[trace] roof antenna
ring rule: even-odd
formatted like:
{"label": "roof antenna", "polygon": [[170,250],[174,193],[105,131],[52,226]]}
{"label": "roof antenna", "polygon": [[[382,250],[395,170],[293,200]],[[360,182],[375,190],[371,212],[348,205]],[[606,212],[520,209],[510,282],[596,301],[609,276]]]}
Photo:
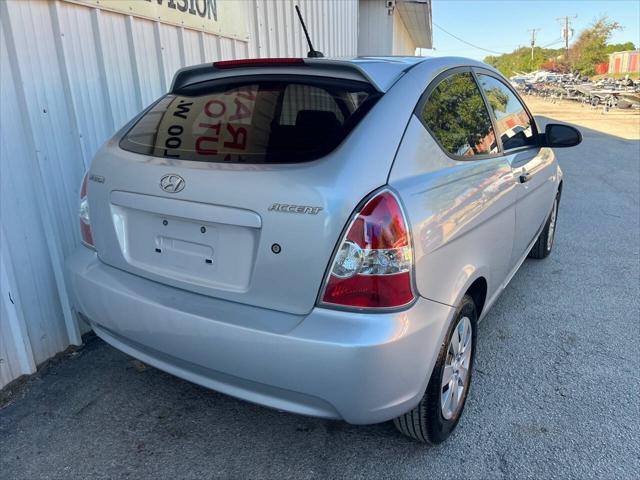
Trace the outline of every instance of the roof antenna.
{"label": "roof antenna", "polygon": [[310,38],[304,21],[302,16],[298,4],[295,7],[297,14],[302,26],[307,42],[309,46],[309,51],[307,54],[307,58],[317,58],[324,57],[323,53],[314,49]]}

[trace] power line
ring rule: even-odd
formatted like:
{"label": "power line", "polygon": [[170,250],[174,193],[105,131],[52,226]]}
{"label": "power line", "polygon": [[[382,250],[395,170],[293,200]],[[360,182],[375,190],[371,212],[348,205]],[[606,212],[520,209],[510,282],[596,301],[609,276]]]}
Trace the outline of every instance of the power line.
{"label": "power line", "polygon": [[564,41],[562,38],[559,38],[555,40],[554,41],[547,44],[539,48],[545,48],[549,47],[553,45],[555,45]]}
{"label": "power line", "polygon": [[447,34],[461,42],[466,44],[474,48],[491,53],[500,55],[505,54],[505,52],[501,52],[495,51],[481,47],[480,47],[469,42],[465,40],[446,30],[434,22],[432,22],[434,26],[435,26],[442,31]]}

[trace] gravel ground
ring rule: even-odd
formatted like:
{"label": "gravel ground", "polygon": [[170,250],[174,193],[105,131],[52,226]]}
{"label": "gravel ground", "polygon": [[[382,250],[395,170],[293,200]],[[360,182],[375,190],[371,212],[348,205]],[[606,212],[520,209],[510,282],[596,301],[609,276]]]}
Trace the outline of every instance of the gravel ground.
{"label": "gravel ground", "polygon": [[[597,121],[608,134],[583,128],[584,142],[580,147],[557,152],[566,178],[554,253],[546,261],[527,261],[480,327],[476,371],[466,411],[455,434],[442,446],[429,448],[401,437],[390,423],[361,427],[338,422],[306,418],[259,407],[204,389],[145,366],[92,337],[82,349],[59,360],[4,395],[9,401],[0,411],[0,477],[4,479],[79,478],[367,478],[601,478],[635,478],[640,468],[640,444],[639,233],[640,141],[629,139],[628,126],[610,126],[616,117],[604,115]],[[563,108],[533,100],[533,109],[540,103],[546,115],[568,119]],[[615,128],[623,128],[621,135],[611,135]],[[638,129],[637,118],[630,127]]]}
{"label": "gravel ground", "polygon": [[626,139],[640,139],[640,112],[636,109],[611,109],[605,112],[603,107],[593,108],[571,100],[553,101],[546,100],[539,97],[526,96],[526,102],[536,115],[553,117],[586,128],[594,129],[600,132],[620,137]]}

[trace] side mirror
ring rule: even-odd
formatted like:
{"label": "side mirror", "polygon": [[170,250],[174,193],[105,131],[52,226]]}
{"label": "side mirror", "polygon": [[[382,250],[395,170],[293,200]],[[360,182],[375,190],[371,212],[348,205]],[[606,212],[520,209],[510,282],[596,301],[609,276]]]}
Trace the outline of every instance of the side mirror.
{"label": "side mirror", "polygon": [[561,124],[546,124],[545,133],[542,142],[542,146],[558,148],[568,147],[572,147],[580,144],[582,140],[582,136],[579,130],[572,126]]}

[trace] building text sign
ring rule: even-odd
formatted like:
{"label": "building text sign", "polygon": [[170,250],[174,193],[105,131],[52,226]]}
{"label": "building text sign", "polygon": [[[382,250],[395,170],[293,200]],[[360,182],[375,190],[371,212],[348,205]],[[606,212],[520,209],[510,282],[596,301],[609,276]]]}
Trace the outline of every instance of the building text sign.
{"label": "building text sign", "polygon": [[224,0],[65,0],[65,1],[148,19],[227,37],[246,40],[248,36],[246,17],[246,6],[244,1]]}

